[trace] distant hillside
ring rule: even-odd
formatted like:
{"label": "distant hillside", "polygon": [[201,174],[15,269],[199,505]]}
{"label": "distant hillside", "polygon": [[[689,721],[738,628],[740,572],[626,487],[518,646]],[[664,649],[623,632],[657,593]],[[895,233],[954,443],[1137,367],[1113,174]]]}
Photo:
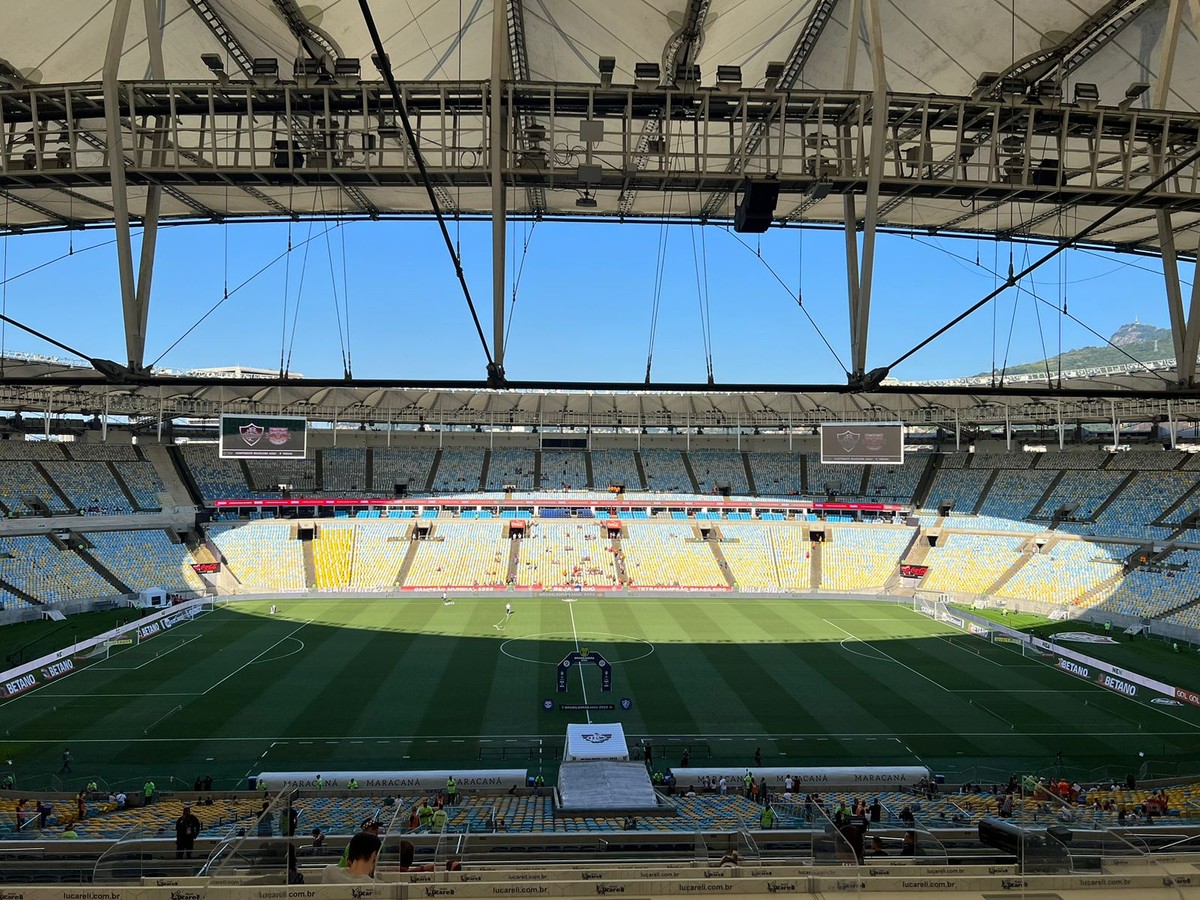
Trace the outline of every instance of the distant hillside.
{"label": "distant hillside", "polygon": [[[1061,359],[1061,367],[1063,371],[1126,364],[1130,361],[1126,353],[1142,362],[1172,357],[1174,352],[1170,330],[1142,323],[1130,323],[1120,327],[1109,339],[1125,353],[1107,345],[1084,347],[1063,352]],[[1011,366],[1006,370],[1008,375],[1045,373],[1048,364],[1051,373],[1057,372],[1060,363],[1058,357]],[[980,373],[985,376],[991,373]]]}

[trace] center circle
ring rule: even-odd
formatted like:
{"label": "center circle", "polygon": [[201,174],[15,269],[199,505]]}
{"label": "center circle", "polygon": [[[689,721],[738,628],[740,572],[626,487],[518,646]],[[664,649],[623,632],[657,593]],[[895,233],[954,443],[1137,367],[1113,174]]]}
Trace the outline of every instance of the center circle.
{"label": "center circle", "polygon": [[647,640],[628,635],[600,632],[593,632],[586,636],[578,638],[573,632],[543,632],[505,640],[500,647],[500,652],[511,659],[540,665],[557,666],[558,660],[551,661],[523,656],[509,649],[509,645],[526,641],[549,640],[562,640],[574,647],[577,641],[581,645],[588,645],[591,641],[602,638],[614,638],[640,645],[644,652],[640,655],[625,659],[612,659],[605,653],[600,654],[613,666],[624,664],[644,659],[654,653],[655,646]]}

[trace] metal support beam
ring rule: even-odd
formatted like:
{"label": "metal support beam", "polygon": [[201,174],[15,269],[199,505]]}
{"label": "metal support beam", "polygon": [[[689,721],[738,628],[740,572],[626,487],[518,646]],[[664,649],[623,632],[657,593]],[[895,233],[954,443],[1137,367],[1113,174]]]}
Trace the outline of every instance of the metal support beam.
{"label": "metal support beam", "polygon": [[[163,190],[160,185],[150,184],[147,189],[146,207],[143,223],[141,252],[137,279],[133,322],[126,312],[125,327],[129,366],[135,369],[143,366],[160,208]],[[150,79],[160,80],[166,77],[162,49],[162,35],[157,0],[143,0],[143,4],[150,62]],[[153,140],[152,161],[155,166],[161,166],[166,122],[165,116],[155,118],[156,128]]]}
{"label": "metal support beam", "polygon": [[852,311],[851,351],[853,375],[860,376],[866,373],[866,358],[879,200],[887,132],[887,88],[879,0],[866,0],[873,79],[872,118],[866,205],[863,229],[862,266],[859,281],[858,309]]}
{"label": "metal support beam", "polygon": [[141,360],[136,323],[140,320],[133,264],[131,235],[119,99],[118,73],[132,0],[114,0],[112,18],[103,71],[103,83],[108,161],[113,194],[114,218],[118,267],[128,360],[131,367],[140,366]]}
{"label": "metal support beam", "polygon": [[506,0],[493,0],[493,32],[490,95],[490,131],[489,154],[492,195],[492,253],[493,357],[497,372],[503,377],[505,353],[505,332],[506,228],[507,224],[506,191],[504,180],[505,120],[502,105],[504,66],[508,51]]}

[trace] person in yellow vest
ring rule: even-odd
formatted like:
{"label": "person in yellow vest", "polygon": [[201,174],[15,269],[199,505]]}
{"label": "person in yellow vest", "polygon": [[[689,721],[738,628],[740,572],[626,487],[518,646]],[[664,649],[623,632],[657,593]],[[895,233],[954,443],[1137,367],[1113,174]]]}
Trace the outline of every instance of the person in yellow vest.
{"label": "person in yellow vest", "polygon": [[446,804],[451,806],[455,805],[457,793],[457,786],[456,781],[453,775],[450,775],[447,780],[446,785]]}
{"label": "person in yellow vest", "polygon": [[431,827],[434,812],[427,799],[423,799],[418,809],[418,820],[421,827],[426,828]]}
{"label": "person in yellow vest", "polygon": [[347,784],[348,789],[355,790],[359,788],[359,783],[357,779],[351,776]]}
{"label": "person in yellow vest", "polygon": [[448,822],[449,817],[447,811],[443,808],[438,808],[433,812],[432,819],[432,831],[435,833],[440,833],[444,831]]}

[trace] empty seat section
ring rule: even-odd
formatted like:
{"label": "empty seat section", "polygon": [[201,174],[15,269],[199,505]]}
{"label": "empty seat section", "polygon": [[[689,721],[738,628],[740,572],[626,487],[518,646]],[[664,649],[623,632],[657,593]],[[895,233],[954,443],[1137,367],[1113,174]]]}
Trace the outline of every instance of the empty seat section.
{"label": "empty seat section", "polygon": [[676,450],[658,448],[641,451],[641,457],[647,483],[647,489],[651,491],[688,492],[693,491],[693,486],[685,468],[681,452]]}
{"label": "empty seat section", "polygon": [[425,492],[431,470],[436,454],[435,450],[415,449],[378,448],[373,451],[372,460],[372,490],[378,492],[392,493],[398,484],[406,486],[409,495],[421,494]]}
{"label": "empty seat section", "polygon": [[579,490],[587,488],[587,462],[584,450],[543,450],[541,454],[541,487],[546,490]]}
{"label": "empty seat section", "polygon": [[259,496],[280,496],[274,490],[265,495],[255,493],[247,484],[243,468],[238,461],[218,458],[216,445],[189,444],[180,446],[182,456],[204,500],[208,502],[219,499],[243,499]]}
{"label": "empty seat section", "polygon": [[805,462],[807,474],[805,496],[823,499],[832,493],[841,496],[858,496],[861,489],[864,467],[860,465],[826,464],[821,462],[820,453],[807,453]]}
{"label": "empty seat section", "polygon": [[742,454],[734,450],[701,449],[691,451],[689,456],[700,493],[711,493],[727,486],[733,495],[745,496],[751,493]]}
{"label": "empty seat section", "polygon": [[0,538],[0,579],[49,604],[117,594],[118,590],[91,567],[75,551],[59,549],[45,536]]}
{"label": "empty seat section", "polygon": [[91,552],[100,563],[134,591],[156,588],[162,588],[171,591],[203,591],[204,583],[192,568],[193,559],[183,543],[173,543],[167,533],[161,530],[143,530],[139,531],[93,532],[84,536],[92,545]]}
{"label": "empty seat section", "polygon": [[881,589],[892,575],[898,572],[900,557],[912,537],[913,529],[901,526],[859,525],[839,525],[826,528],[826,539],[821,551],[822,589],[838,591],[864,591]]}
{"label": "empty seat section", "polygon": [[799,527],[733,523],[727,522],[721,528],[722,537],[721,550],[738,589],[745,591],[796,592],[810,590],[810,549]]}
{"label": "empty seat section", "polygon": [[633,450],[592,450],[591,454],[594,482],[594,487],[599,490],[604,490],[613,485],[622,485],[630,492],[642,490],[642,486]]}
{"label": "empty seat section", "polygon": [[[10,511],[28,515],[35,510],[25,501],[29,498],[36,498],[53,513],[66,512],[69,508],[64,501],[50,486],[30,461],[22,461],[7,460],[0,464],[0,502]],[[0,446],[6,445],[0,441]]]}
{"label": "empty seat section", "polygon": [[330,448],[321,452],[321,463],[322,487],[325,492],[334,493],[361,493],[367,491],[366,470],[366,450],[362,448]]}
{"label": "empty seat section", "polygon": [[322,590],[341,589],[349,587],[355,546],[355,526],[351,524],[320,524],[312,546],[315,582],[315,587]]}
{"label": "empty seat section", "polygon": [[502,586],[507,571],[509,540],[503,537],[504,523],[499,521],[477,522],[454,522],[439,520],[430,538],[419,541],[406,581],[407,586],[436,588],[449,587]]}
{"label": "empty seat section", "polygon": [[135,461],[119,461],[112,464],[133,497],[139,510],[157,510],[162,509],[158,494],[167,490],[154,467],[149,461],[139,460]]}
{"label": "empty seat section", "polygon": [[1001,597],[1069,603],[1097,587],[1106,580],[1121,573],[1120,561],[1123,555],[1117,545],[1107,545],[1089,541],[1060,539],[1040,553],[1035,553],[996,593]]}
{"label": "empty seat section", "polygon": [[930,568],[921,585],[923,589],[933,591],[978,594],[983,592],[998,580],[1005,571],[1018,561],[1025,537],[989,536],[943,532],[936,547],[930,548],[923,563]]}
{"label": "empty seat section", "polygon": [[440,492],[474,492],[480,490],[480,485],[485,451],[474,449],[445,449],[442,453],[435,478],[434,490]]}
{"label": "empty seat section", "polygon": [[801,481],[801,453],[769,452],[758,453],[750,452],[748,456],[757,491],[762,496],[786,496],[799,494],[802,488]]}
{"label": "empty seat section", "polygon": [[225,558],[232,573],[248,588],[267,591],[303,591],[306,586],[301,542],[296,538],[294,526],[284,523],[261,522],[243,525],[218,531],[211,539]]}
{"label": "empty seat section", "polygon": [[609,542],[596,523],[555,524],[541,522],[532,526],[527,536],[520,541],[516,581],[521,586],[563,587],[568,586],[610,587],[617,583],[617,574]]}
{"label": "empty seat section", "polygon": [[492,450],[490,457],[485,487],[489,490],[500,490],[512,484],[518,490],[533,490],[536,460],[535,452],[531,449],[505,448]]}
{"label": "empty seat section", "polygon": [[104,462],[46,462],[42,464],[47,474],[67,496],[75,507],[88,514],[125,514],[133,512],[133,507]]}
{"label": "empty seat section", "polygon": [[627,525],[627,537],[622,541],[626,572],[632,584],[640,586],[698,586],[726,588],[727,583],[709,546],[698,539],[692,527],[684,524],[632,524]]}

